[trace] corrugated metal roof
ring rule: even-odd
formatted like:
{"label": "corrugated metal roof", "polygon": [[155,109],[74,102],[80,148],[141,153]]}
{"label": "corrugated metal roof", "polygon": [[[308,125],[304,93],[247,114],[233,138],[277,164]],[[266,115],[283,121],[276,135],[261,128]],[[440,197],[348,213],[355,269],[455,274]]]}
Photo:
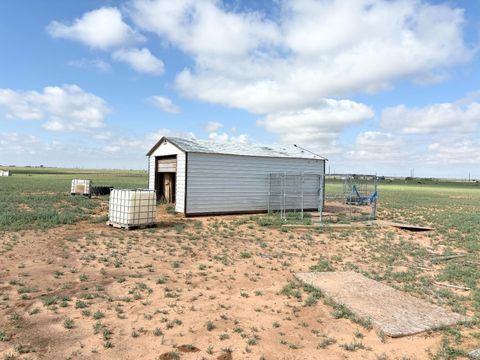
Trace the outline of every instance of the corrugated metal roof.
{"label": "corrugated metal roof", "polygon": [[303,150],[295,146],[269,145],[246,143],[241,143],[229,142],[221,143],[209,140],[196,139],[192,138],[168,137],[164,137],[169,141],[185,152],[211,153],[237,155],[249,156],[272,157],[298,158],[317,159],[325,159],[320,156],[318,156]]}

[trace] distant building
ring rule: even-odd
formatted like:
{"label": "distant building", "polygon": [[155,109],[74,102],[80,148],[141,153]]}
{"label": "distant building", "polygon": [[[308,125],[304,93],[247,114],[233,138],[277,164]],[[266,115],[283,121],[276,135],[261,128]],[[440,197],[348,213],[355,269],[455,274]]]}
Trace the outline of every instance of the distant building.
{"label": "distant building", "polygon": [[[172,137],[162,137],[147,154],[149,161],[149,189],[157,191],[157,199],[175,204],[175,210],[186,215],[193,215],[264,212],[268,211],[269,191],[269,176],[273,173],[304,173],[325,175],[325,159],[319,156],[294,146],[281,146],[235,143],[218,143],[213,141]],[[305,208],[318,209],[320,191],[319,184],[311,182],[305,185]]]}

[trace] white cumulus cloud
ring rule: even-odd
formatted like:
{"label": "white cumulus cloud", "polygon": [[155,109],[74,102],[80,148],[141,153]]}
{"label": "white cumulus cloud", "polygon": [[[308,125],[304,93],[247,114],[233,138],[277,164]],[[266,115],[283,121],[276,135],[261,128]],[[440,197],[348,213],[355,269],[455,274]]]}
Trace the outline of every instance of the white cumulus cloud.
{"label": "white cumulus cloud", "polygon": [[0,89],[0,107],[5,108],[8,117],[26,120],[44,120],[43,127],[48,130],[55,131],[84,131],[90,129],[99,128],[104,126],[105,118],[110,111],[105,101],[101,98],[91,93],[86,92],[76,85],[65,85],[61,86],[50,86],[46,87],[40,92],[34,90],[28,91],[18,91],[10,89]]}
{"label": "white cumulus cloud", "polygon": [[370,162],[388,164],[399,164],[411,163],[415,153],[415,147],[411,144],[407,145],[407,142],[400,136],[379,131],[368,131],[358,134],[350,150],[345,153],[345,158],[361,162]]}
{"label": "white cumulus cloud", "polygon": [[72,60],[68,62],[68,65],[79,68],[86,68],[93,67],[97,69],[102,72],[109,72],[111,69],[111,65],[107,62],[101,59],[80,59],[76,60]]}
{"label": "white cumulus cloud", "polygon": [[162,96],[152,96],[148,98],[148,101],[155,106],[166,112],[171,113],[178,113],[180,112],[180,108],[172,102],[172,100],[166,97]]}
{"label": "white cumulus cloud", "polygon": [[390,1],[382,0],[280,1],[275,22],[257,11],[231,11],[219,1],[211,0],[196,1],[190,0],[131,0],[128,13],[139,28],[153,33],[192,56],[195,64],[177,75],[176,86],[185,95],[208,102],[239,108],[262,114],[315,106],[322,97],[347,96],[357,91],[378,91],[389,88],[391,81],[406,77],[412,78],[470,59],[471,53],[463,41],[464,12],[460,9],[446,4],[433,4],[423,1],[400,0]]}
{"label": "white cumulus cloud", "polygon": [[[83,14],[80,18],[75,19],[71,24],[67,24],[56,21],[51,22],[47,27],[48,33],[55,38],[63,38],[78,41],[92,48],[113,51],[112,56],[113,60],[123,62],[129,64],[136,72],[157,75],[163,74],[164,70],[164,66],[163,62],[152,54],[148,48],[142,48],[128,47],[128,45],[145,41],[145,37],[128,25],[124,20],[121,11],[114,7],[103,7]],[[103,71],[110,71],[110,65],[102,60],[83,60],[70,61],[69,65],[80,67],[94,66]]]}
{"label": "white cumulus cloud", "polygon": [[[32,155],[36,153],[38,145],[42,142],[35,136],[27,134],[20,134],[16,132],[9,133],[0,133],[0,152],[5,154],[9,152],[22,155],[28,154]],[[6,158],[1,161],[4,162],[7,160]]]}
{"label": "white cumulus cloud", "polygon": [[278,26],[255,12],[249,13],[240,13],[228,12],[221,8],[219,0],[178,0],[174,1],[166,0],[157,1],[145,0],[135,0],[129,4],[129,14],[140,29],[154,32],[185,51],[194,55],[203,54],[215,57],[234,56],[242,56],[247,52],[266,45],[278,42],[280,38]]}
{"label": "white cumulus cloud", "polygon": [[124,62],[128,64],[136,71],[140,73],[146,73],[155,75],[159,75],[163,74],[164,70],[164,65],[162,61],[156,57],[146,48],[127,48],[125,49],[120,49],[116,51],[112,54],[112,58],[116,61]]}
{"label": "white cumulus cloud", "polygon": [[228,142],[239,143],[249,143],[250,141],[249,136],[246,134],[240,134],[237,136],[229,135],[228,133],[224,132],[223,133],[211,132],[209,135],[209,139],[217,142],[224,143]]}
{"label": "white cumulus cloud", "polygon": [[205,128],[207,132],[215,132],[224,126],[222,123],[214,121],[209,121],[206,126]]}
{"label": "white cumulus cloud", "polygon": [[480,164],[480,144],[473,139],[467,138],[452,138],[450,139],[444,139],[431,143],[428,147],[428,153],[426,157],[426,163],[433,165],[477,165],[471,169],[477,169]]}
{"label": "white cumulus cloud", "polygon": [[92,48],[107,49],[135,42],[144,41],[144,38],[123,21],[121,12],[116,7],[104,7],[85,13],[82,17],[75,19],[72,23],[68,24],[56,21],[51,22],[47,27],[47,31],[53,38],[61,38],[78,41]]}
{"label": "white cumulus cloud", "polygon": [[161,41],[179,49],[192,58],[194,62],[176,75],[175,85],[182,95],[207,102],[245,110],[262,117],[258,124],[277,135],[281,142],[295,142],[316,148],[320,144],[337,153],[338,136],[344,129],[374,116],[373,112],[368,106],[348,100],[337,100],[349,97],[359,92],[376,93],[393,88],[395,80],[408,78],[415,82],[432,83],[441,81],[448,77],[448,67],[471,60],[473,52],[463,40],[465,19],[464,10],[451,4],[433,3],[421,0],[380,0],[280,1],[273,4],[275,17],[269,17],[260,10],[241,10],[217,0],[131,0],[126,8],[129,16],[139,29],[157,34]]}
{"label": "white cumulus cloud", "polygon": [[258,125],[262,126],[270,132],[278,135],[281,142],[291,144],[308,145],[316,149],[322,150],[324,154],[330,154],[339,150],[335,148],[337,135],[344,129],[355,124],[358,124],[366,120],[373,118],[374,112],[371,108],[363,104],[347,100],[342,100],[324,99],[321,106],[291,111],[284,111],[270,114],[258,121]]}
{"label": "white cumulus cloud", "polygon": [[381,118],[382,127],[399,130],[404,133],[413,134],[429,134],[443,132],[471,133],[480,127],[480,103],[473,101],[468,101],[461,100],[453,103],[442,103],[429,105],[421,107],[410,107],[403,105],[385,108],[382,113]]}

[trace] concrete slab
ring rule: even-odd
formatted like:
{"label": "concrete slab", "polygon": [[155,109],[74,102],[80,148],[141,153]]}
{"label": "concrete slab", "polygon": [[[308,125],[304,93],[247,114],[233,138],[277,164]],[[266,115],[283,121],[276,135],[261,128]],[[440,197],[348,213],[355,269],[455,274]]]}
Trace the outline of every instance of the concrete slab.
{"label": "concrete slab", "polygon": [[415,232],[433,231],[433,228],[429,227],[413,225],[409,224],[398,223],[389,221],[381,220],[377,220],[377,223],[381,226],[389,226],[404,230]]}
{"label": "concrete slab", "polygon": [[292,230],[300,231],[305,230],[305,231],[310,230],[317,230],[322,229],[326,231],[332,231],[355,230],[361,230],[366,229],[377,228],[380,226],[374,222],[370,221],[364,222],[354,222],[346,224],[340,223],[327,223],[329,224],[312,223],[311,225],[295,224],[286,224],[281,226],[283,227]]}
{"label": "concrete slab", "polygon": [[377,327],[387,335],[391,337],[399,337],[416,334],[442,326],[449,326],[469,319],[465,317],[420,299],[354,272],[322,272],[320,273],[297,273],[296,277],[303,282],[320,290],[335,302],[346,306],[359,317],[371,320],[373,325]]}
{"label": "concrete slab", "polygon": [[474,350],[468,353],[469,358],[475,360],[480,360],[480,348],[475,350]]}
{"label": "concrete slab", "polygon": [[404,230],[415,232],[431,231],[433,229],[429,227],[425,227],[408,224],[404,224],[383,220],[374,220],[362,221],[347,223],[321,223],[314,218],[312,218],[312,225],[294,224],[286,224],[282,226],[292,230],[306,230],[317,229],[322,228],[329,231],[344,230],[351,230],[375,228],[384,227],[393,227]]}

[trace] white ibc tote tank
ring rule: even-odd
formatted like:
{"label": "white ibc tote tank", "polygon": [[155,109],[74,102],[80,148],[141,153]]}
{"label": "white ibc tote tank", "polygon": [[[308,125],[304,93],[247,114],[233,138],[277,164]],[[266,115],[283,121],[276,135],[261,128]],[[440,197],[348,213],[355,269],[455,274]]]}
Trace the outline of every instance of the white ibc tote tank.
{"label": "white ibc tote tank", "polygon": [[71,186],[71,194],[74,195],[90,195],[90,188],[91,182],[90,180],[80,179],[72,179]]}
{"label": "white ibc tote tank", "polygon": [[154,190],[140,189],[113,189],[111,192],[109,202],[109,225],[123,227],[146,226],[155,224],[156,202],[156,194]]}

